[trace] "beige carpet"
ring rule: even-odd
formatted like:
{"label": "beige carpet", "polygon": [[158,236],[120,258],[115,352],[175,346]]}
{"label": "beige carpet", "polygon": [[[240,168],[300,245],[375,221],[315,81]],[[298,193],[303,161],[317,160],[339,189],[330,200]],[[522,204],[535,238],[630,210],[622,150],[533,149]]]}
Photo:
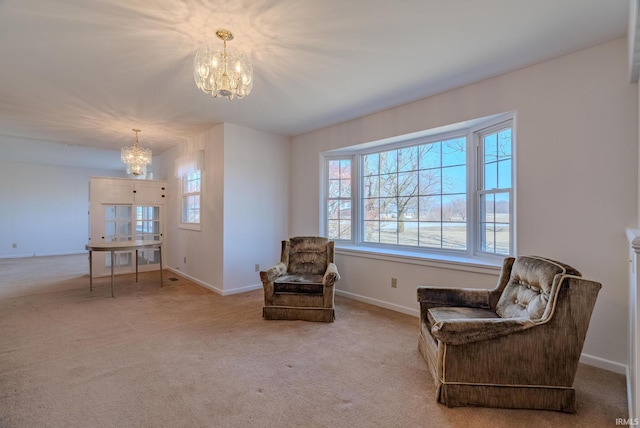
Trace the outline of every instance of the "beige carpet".
{"label": "beige carpet", "polygon": [[581,364],[575,383],[579,409],[577,414],[537,411],[477,408],[448,408],[435,402],[433,383],[417,350],[417,318],[346,299],[336,298],[336,322],[328,324],[293,321],[266,321],[261,318],[262,291],[222,297],[166,271],[164,287],[160,288],[158,271],[141,274],[139,283],[134,283],[134,275],[116,276],[115,298],[110,297],[109,278],[95,279],[93,293],[89,293],[86,255],[74,256],[0,260],[0,427],[465,427],[614,427],[616,418],[627,418],[625,379],[620,375]]}

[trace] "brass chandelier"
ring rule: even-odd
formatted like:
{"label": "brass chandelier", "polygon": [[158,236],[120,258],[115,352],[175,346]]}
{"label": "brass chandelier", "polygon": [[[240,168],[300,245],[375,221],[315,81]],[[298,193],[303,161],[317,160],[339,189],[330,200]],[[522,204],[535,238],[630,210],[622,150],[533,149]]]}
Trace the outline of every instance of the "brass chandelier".
{"label": "brass chandelier", "polygon": [[204,46],[197,51],[194,62],[194,79],[197,86],[204,92],[214,97],[225,97],[230,100],[236,97],[242,99],[251,92],[253,84],[253,72],[252,65],[248,57],[241,52],[231,47],[227,48],[227,41],[233,40],[233,35],[231,31],[224,29],[216,30],[216,36],[223,41],[222,49],[209,45]]}

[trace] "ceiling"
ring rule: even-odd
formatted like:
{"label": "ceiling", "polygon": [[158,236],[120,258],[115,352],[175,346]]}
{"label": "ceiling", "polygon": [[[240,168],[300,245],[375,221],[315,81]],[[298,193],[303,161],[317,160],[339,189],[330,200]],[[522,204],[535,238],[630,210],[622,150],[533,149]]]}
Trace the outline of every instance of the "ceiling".
{"label": "ceiling", "polygon": [[[625,36],[630,4],[624,0],[233,0],[0,0],[0,133],[2,137],[115,150],[134,141],[133,127],[142,129],[140,144],[157,154],[191,138],[216,123],[229,122],[290,137],[395,106]],[[214,99],[198,90],[193,80],[193,59],[196,49],[205,42],[219,43],[214,30],[223,27],[234,32],[233,46],[251,55],[255,80],[252,93],[242,100]]]}

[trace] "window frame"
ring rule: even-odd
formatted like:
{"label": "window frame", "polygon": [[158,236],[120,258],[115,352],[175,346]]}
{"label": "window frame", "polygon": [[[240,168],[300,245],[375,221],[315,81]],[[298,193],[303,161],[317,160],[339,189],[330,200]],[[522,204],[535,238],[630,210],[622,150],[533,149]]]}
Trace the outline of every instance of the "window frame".
{"label": "window frame", "polygon": [[[516,162],[515,149],[515,122],[513,118],[474,130],[473,135],[476,154],[476,183],[475,185],[474,212],[478,217],[474,222],[476,227],[475,244],[475,254],[491,257],[504,257],[507,255],[483,250],[482,245],[483,238],[481,234],[482,230],[480,214],[481,212],[481,199],[482,195],[503,193],[507,193],[509,197],[509,225],[510,229],[509,238],[509,255],[515,254],[515,202],[515,166]],[[485,147],[482,143],[483,137],[500,131],[509,127],[511,131],[511,153],[510,157],[511,165],[511,186],[507,188],[496,187],[491,189],[484,189],[484,175],[482,169],[485,165],[484,161]]]}
{"label": "window frame", "polygon": [[[471,260],[482,263],[498,264],[506,257],[516,254],[516,159],[516,128],[515,111],[475,120],[435,130],[430,130],[376,142],[321,153],[321,195],[320,234],[329,237],[328,210],[329,160],[351,160],[351,202],[352,206],[351,227],[351,239],[347,240],[332,238],[336,243],[336,248],[348,248],[386,254],[449,260]],[[466,137],[466,218],[466,250],[458,250],[406,245],[364,242],[364,200],[363,159],[365,155],[453,139],[459,137]],[[479,175],[484,167],[483,158],[481,158],[482,146],[481,136],[503,128],[511,128],[511,187],[509,191],[509,254],[495,253],[481,251],[480,226],[480,187],[481,179]]]}
{"label": "window frame", "polygon": [[[202,222],[202,207],[203,181],[203,170],[199,169],[196,169],[190,173],[187,173],[179,178],[180,184],[179,213],[179,228],[184,229],[200,231]],[[198,214],[199,222],[191,222],[185,221],[184,214],[185,197],[199,196],[200,200],[200,206],[198,209]],[[185,189],[188,176],[194,172],[199,172],[199,184],[200,188],[199,192],[186,192]]]}
{"label": "window frame", "polygon": [[321,216],[324,220],[324,228],[328,236],[329,229],[328,204],[330,199],[341,200],[347,200],[347,198],[331,198],[329,195],[329,185],[331,178],[329,165],[331,161],[343,161],[347,160],[351,162],[351,169],[350,176],[351,180],[350,197],[349,199],[351,203],[351,239],[335,239],[336,242],[349,243],[354,244],[357,233],[355,229],[354,218],[356,214],[357,204],[354,195],[354,189],[357,182],[356,176],[358,171],[355,167],[355,156],[352,154],[342,156],[338,155],[334,156],[329,156],[323,157],[324,168],[323,169],[322,190],[321,194],[323,211]]}

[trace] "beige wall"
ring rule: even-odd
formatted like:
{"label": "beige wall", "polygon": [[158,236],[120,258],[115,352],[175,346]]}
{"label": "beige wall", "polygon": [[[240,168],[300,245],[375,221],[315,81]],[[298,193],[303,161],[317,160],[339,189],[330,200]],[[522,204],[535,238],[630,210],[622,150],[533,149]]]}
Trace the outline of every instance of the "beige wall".
{"label": "beige wall", "polygon": [[[582,270],[585,276],[601,281],[603,285],[592,319],[584,350],[587,362],[619,371],[627,364],[627,328],[628,262],[625,229],[636,224],[638,205],[638,85],[629,83],[625,38],[401,106],[293,138],[291,173],[291,235],[319,233],[319,169],[321,152],[509,111],[516,111],[517,159],[517,250],[519,254],[537,254],[562,260]],[[341,253],[338,257],[343,278],[337,288],[372,302],[411,311],[416,311],[415,290],[416,285],[487,286],[496,282],[492,272],[480,273],[367,258]],[[398,289],[389,288],[388,281],[393,276],[399,279]]]}
{"label": "beige wall", "polygon": [[[223,163],[224,129],[223,124],[219,124],[200,134],[186,144],[177,146],[154,159],[155,178],[167,180],[169,187],[165,224],[165,265],[191,278],[208,287],[221,292],[223,288],[223,197],[224,167]],[[204,150],[204,169],[202,175],[201,217],[203,221],[200,231],[182,229],[178,227],[181,215],[180,187],[182,181],[175,177],[175,160],[188,155],[198,150]]]}
{"label": "beige wall", "polygon": [[[168,267],[221,294],[231,294],[261,287],[259,275],[254,269],[255,263],[267,268],[279,259],[280,240],[287,238],[288,215],[289,138],[283,137],[230,124],[218,124],[188,142],[158,156],[156,168],[161,178],[169,181],[170,189],[167,205],[166,239],[168,244],[165,261]],[[180,209],[180,180],[175,177],[174,163],[176,159],[200,149],[204,150],[204,169],[202,181],[201,214],[201,231],[179,229]]]}
{"label": "beige wall", "polygon": [[288,138],[226,123],[224,127],[225,140],[224,157],[224,290],[242,291],[247,288],[262,288],[258,272],[255,271],[255,264],[260,265],[262,269],[267,269],[280,260],[280,241],[288,238],[289,206],[288,192],[290,143]]}

